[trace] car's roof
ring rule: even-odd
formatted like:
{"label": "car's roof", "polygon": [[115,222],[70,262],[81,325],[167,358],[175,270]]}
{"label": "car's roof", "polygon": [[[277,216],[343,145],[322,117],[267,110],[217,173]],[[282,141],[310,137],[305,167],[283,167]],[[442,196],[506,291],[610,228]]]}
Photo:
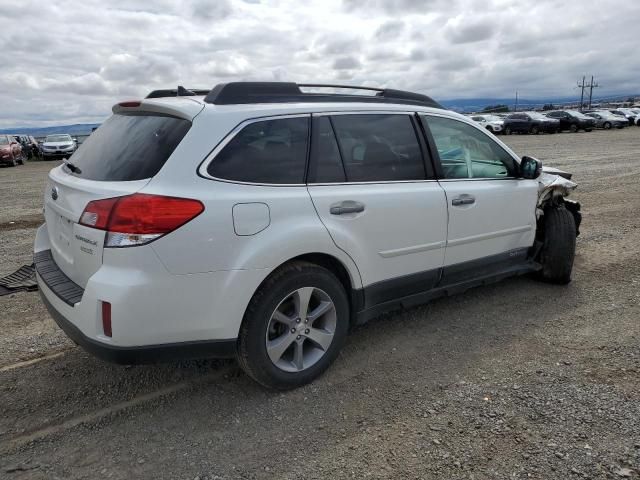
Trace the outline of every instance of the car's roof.
{"label": "car's roof", "polygon": [[[148,98],[142,100],[139,107],[132,108],[131,110],[142,110],[165,111],[190,119],[201,113],[208,114],[225,114],[244,115],[248,118],[291,114],[341,112],[417,112],[430,113],[468,120],[468,117],[449,110],[415,104],[386,102],[382,103],[360,102],[355,101],[343,102],[293,102],[271,103],[251,103],[218,105],[205,102],[205,96],[181,96],[177,97]],[[122,104],[116,104],[113,109],[114,113],[125,111],[130,109],[121,107]]]}

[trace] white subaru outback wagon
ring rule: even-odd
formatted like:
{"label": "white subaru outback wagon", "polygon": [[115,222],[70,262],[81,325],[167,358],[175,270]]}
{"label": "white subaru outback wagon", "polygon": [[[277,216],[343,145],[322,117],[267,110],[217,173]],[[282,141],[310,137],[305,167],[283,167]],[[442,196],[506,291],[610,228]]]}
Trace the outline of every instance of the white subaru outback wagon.
{"label": "white subaru outback wagon", "polygon": [[427,96],[398,90],[329,86],[273,82],[239,82],[219,85],[209,91],[179,89],[155,91],[143,100],[118,103],[112,114],[64,164],[51,170],[45,194],[45,222],[36,233],[34,259],[41,295],[51,315],[72,340],[99,357],[121,363],[139,363],[181,358],[236,357],[249,375],[265,386],[283,390],[305,384],[320,375],[337,357],[351,327],[387,310],[406,307],[510,276],[532,272],[547,282],[569,283],[581,206],[564,198],[576,186],[565,172],[545,173],[538,159],[520,157],[470,119],[446,110]]}

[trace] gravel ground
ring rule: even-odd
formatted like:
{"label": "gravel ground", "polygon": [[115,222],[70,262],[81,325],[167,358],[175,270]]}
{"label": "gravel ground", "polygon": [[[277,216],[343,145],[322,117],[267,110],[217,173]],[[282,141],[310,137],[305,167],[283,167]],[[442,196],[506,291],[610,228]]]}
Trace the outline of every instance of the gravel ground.
{"label": "gravel ground", "polygon": [[[573,197],[583,204],[584,220],[576,257],[574,282],[564,287],[539,283],[524,276],[403,312],[384,316],[355,331],[335,365],[314,384],[285,394],[262,390],[241,373],[234,362],[201,361],[155,366],[121,367],[100,362],[72,345],[49,319],[36,293],[20,293],[0,299],[0,478],[227,479],[305,478],[550,479],[640,478],[640,255],[640,188],[640,129],[573,134],[503,137],[517,152],[536,156],[548,164],[573,172],[580,186]],[[5,201],[0,208],[0,274],[5,274],[30,261],[31,243],[40,213],[42,191],[50,164],[36,163],[0,171],[0,191]]]}

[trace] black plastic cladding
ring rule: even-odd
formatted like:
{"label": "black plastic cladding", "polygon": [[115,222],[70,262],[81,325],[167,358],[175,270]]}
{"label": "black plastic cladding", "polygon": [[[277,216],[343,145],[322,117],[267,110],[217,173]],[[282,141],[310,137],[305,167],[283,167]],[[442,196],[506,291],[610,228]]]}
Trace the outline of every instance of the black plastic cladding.
{"label": "black plastic cladding", "polygon": [[[267,103],[283,103],[306,102],[318,103],[335,102],[390,103],[425,106],[435,108],[444,108],[430,97],[422,94],[394,89],[326,84],[298,84],[291,82],[231,82],[217,85],[211,90],[189,90],[181,88],[176,89],[156,90],[150,93],[146,98],[155,98],[196,94],[201,95],[206,95],[204,102],[219,105]],[[329,88],[375,92],[373,95],[361,95],[330,93],[304,93],[299,87],[316,88]]]}
{"label": "black plastic cladding", "polygon": [[[425,106],[436,108],[444,108],[428,96],[412,92],[390,89],[380,89],[364,87],[333,85],[305,84],[298,84],[290,82],[231,82],[229,83],[216,85],[205,98],[205,102],[218,105],[237,104],[310,102],[316,103],[337,102],[384,103],[395,103]],[[368,96],[362,95],[306,93],[301,91],[299,87],[317,87],[372,91],[377,94]]]}

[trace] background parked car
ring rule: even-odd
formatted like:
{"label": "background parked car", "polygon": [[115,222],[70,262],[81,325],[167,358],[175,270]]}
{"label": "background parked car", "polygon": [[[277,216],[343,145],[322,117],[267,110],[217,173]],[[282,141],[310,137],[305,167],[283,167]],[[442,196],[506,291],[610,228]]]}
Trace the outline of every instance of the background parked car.
{"label": "background parked car", "polygon": [[564,131],[568,130],[574,132],[581,130],[588,132],[592,131],[596,125],[596,120],[579,112],[571,110],[558,110],[556,111],[547,112],[545,115],[550,118],[556,119],[560,121],[560,130]]}
{"label": "background parked car", "polygon": [[512,133],[526,133],[537,134],[541,132],[554,133],[559,129],[559,122],[552,121],[543,115],[536,112],[522,112],[510,114],[504,121],[504,133],[508,135]]}
{"label": "background parked car", "polygon": [[616,115],[608,111],[594,111],[585,114],[591,117],[596,120],[596,124],[597,128],[610,129],[613,127],[618,128],[623,128],[629,125],[627,118],[622,116]]}
{"label": "background parked car", "polygon": [[637,117],[640,113],[640,109],[636,108],[622,108],[622,107],[614,110],[610,110],[610,112],[616,115],[620,115],[626,118],[629,124],[630,125],[634,125]]}
{"label": "background parked car", "polygon": [[35,157],[39,157],[39,147],[37,142],[34,137],[26,135],[13,135],[18,140],[22,147],[22,152],[25,158]]}
{"label": "background parked car", "polygon": [[489,131],[495,134],[499,134],[503,131],[504,123],[504,119],[496,115],[490,114],[484,114],[480,115],[472,115],[470,118],[480,124]]}
{"label": "background parked car", "polygon": [[77,146],[70,135],[66,134],[56,134],[52,135],[48,135],[45,139],[41,146],[41,151],[44,159],[46,160],[58,158],[68,158],[74,153],[77,148]]}
{"label": "background parked car", "polygon": [[21,145],[13,135],[0,134],[0,164],[15,166],[18,164],[24,164],[24,159]]}

